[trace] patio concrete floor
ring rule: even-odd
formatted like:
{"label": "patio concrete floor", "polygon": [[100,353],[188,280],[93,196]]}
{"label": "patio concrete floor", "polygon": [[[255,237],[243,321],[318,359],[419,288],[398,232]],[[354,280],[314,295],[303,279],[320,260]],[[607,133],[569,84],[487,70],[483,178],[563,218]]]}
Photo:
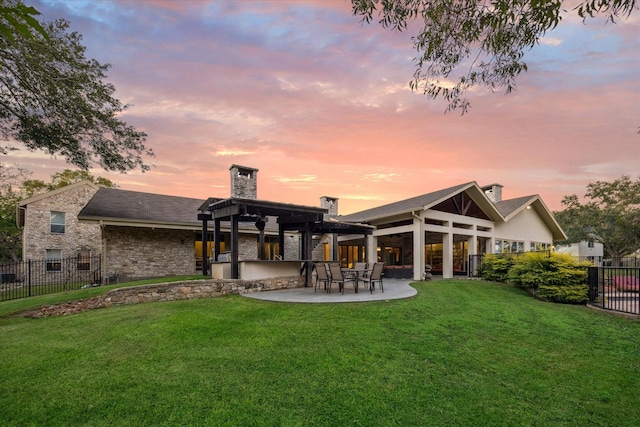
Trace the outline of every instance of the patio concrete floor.
{"label": "patio concrete floor", "polygon": [[381,301],[410,298],[417,294],[417,290],[409,285],[415,280],[403,279],[387,279],[383,281],[384,291],[382,293],[377,285],[376,290],[372,293],[366,288],[359,287],[359,292],[355,293],[353,286],[347,283],[344,294],[338,291],[337,285],[333,285],[331,293],[326,293],[321,287],[315,292],[313,287],[267,291],[244,294],[242,296],[255,299],[278,302],[305,303],[335,303],[358,302]]}

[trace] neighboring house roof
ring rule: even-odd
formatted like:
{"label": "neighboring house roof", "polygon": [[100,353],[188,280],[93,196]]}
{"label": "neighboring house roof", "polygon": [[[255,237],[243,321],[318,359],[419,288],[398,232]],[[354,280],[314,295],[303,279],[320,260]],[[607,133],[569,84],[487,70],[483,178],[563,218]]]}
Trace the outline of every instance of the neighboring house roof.
{"label": "neighboring house roof", "polygon": [[44,193],[38,194],[26,199],[19,201],[16,207],[17,209],[17,213],[16,218],[18,227],[24,227],[24,214],[21,210],[28,205],[60,194],[72,190],[76,189],[83,186],[88,186],[92,188],[97,191],[99,187],[90,181],[83,181],[72,184],[49,191]]}
{"label": "neighboring house roof", "polygon": [[494,221],[503,219],[501,215],[494,205],[486,196],[480,187],[474,181],[444,189],[384,205],[352,214],[340,216],[340,219],[345,221],[362,222],[372,221],[386,217],[430,208],[464,191],[468,192],[472,198],[483,210]]}
{"label": "neighboring house roof", "polygon": [[204,200],[200,199],[172,196],[108,188],[100,188],[93,197],[78,214],[78,218],[82,221],[102,222],[103,224],[166,228],[201,228],[202,223],[197,219],[198,211]]}

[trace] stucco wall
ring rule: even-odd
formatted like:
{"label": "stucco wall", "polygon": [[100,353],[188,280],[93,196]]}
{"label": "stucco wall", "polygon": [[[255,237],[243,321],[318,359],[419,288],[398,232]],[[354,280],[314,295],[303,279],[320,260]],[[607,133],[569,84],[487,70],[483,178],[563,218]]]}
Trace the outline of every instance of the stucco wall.
{"label": "stucco wall", "polygon": [[524,209],[512,219],[505,223],[497,223],[495,227],[495,235],[496,239],[516,240],[525,242],[525,250],[529,250],[529,242],[553,243],[553,237],[551,232],[534,209]]}
{"label": "stucco wall", "polygon": [[142,278],[195,274],[195,232],[188,230],[178,230],[106,226],[104,232],[106,251],[106,271],[108,277],[116,272],[119,281]]}
{"label": "stucco wall", "polygon": [[[45,259],[47,249],[61,249],[63,258],[76,256],[79,250],[91,250],[93,256],[101,254],[100,233],[100,226],[92,224],[82,224],[78,222],[77,216],[80,211],[97,191],[89,185],[73,186],[65,191],[60,192],[28,204],[25,213],[25,220],[23,232],[23,259]],[[51,233],[51,211],[65,212],[65,230],[64,234]]]}

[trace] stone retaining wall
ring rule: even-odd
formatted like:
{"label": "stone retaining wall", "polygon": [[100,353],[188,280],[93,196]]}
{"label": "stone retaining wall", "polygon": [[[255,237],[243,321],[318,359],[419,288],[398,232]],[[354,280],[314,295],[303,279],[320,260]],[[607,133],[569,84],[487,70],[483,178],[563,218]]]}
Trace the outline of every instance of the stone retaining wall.
{"label": "stone retaining wall", "polygon": [[95,308],[139,303],[169,301],[217,297],[222,295],[250,293],[271,290],[296,288],[304,286],[304,276],[293,276],[262,279],[253,281],[236,279],[219,279],[199,280],[175,282],[115,289],[101,296]]}

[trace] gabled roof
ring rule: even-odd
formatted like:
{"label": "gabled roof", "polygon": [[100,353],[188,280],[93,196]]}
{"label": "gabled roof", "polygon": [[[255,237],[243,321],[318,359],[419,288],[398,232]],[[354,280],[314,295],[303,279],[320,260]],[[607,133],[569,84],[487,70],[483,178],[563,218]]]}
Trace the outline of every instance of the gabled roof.
{"label": "gabled roof", "polygon": [[198,210],[205,200],[199,199],[164,195],[108,188],[100,188],[78,215],[79,219],[83,221],[100,221],[106,224],[140,226],[167,228],[183,227],[190,228],[201,228],[201,222],[197,220]]}
{"label": "gabled roof", "polygon": [[496,203],[496,206],[507,222],[524,210],[530,207],[533,208],[551,232],[554,240],[566,240],[567,236],[555,219],[552,213],[543,202],[539,195],[531,195],[518,198],[506,200]]}
{"label": "gabled roof", "polygon": [[61,194],[80,187],[87,186],[97,191],[99,187],[90,181],[86,180],[48,191],[44,193],[38,194],[26,199],[20,200],[16,206],[16,224],[19,228],[24,227],[25,221],[25,215],[24,208],[28,205],[41,200]]}
{"label": "gabled roof", "polygon": [[476,182],[470,182],[444,189],[388,204],[366,210],[348,215],[340,216],[340,220],[356,222],[365,222],[372,221],[394,215],[402,214],[420,210],[428,209],[464,191],[468,192],[473,199],[488,216],[495,221],[502,220],[503,218],[492,202],[486,196]]}
{"label": "gabled roof", "polygon": [[19,208],[27,205],[62,193],[79,187],[86,186],[92,187],[93,189],[98,190],[99,187],[90,181],[85,180],[80,182],[61,187],[54,190],[39,194],[33,196],[27,199],[21,200],[18,204]]}
{"label": "gabled roof", "polygon": [[498,210],[505,219],[513,215],[519,211],[523,209],[528,205],[534,201],[532,200],[538,196],[530,195],[517,198],[506,200],[501,201],[496,203],[495,205]]}

